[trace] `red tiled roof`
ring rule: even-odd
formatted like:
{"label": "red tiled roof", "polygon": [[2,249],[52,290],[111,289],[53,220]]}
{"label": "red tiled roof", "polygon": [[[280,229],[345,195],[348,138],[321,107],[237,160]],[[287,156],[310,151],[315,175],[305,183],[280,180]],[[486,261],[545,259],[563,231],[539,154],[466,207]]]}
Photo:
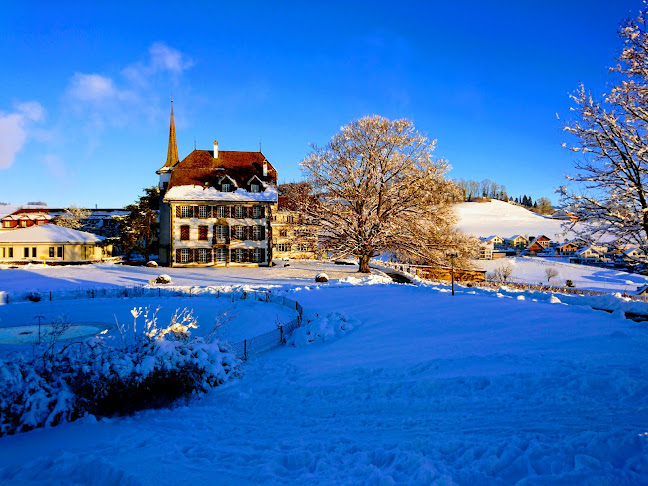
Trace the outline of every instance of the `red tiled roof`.
{"label": "red tiled roof", "polygon": [[263,177],[263,164],[266,159],[261,152],[219,151],[217,160],[213,158],[213,151],[201,150],[195,150],[174,167],[169,183],[169,187],[188,185],[211,186],[216,186],[222,177],[226,175],[233,179],[239,187],[244,187],[255,174],[262,182],[276,184],[277,178],[276,169],[267,161],[267,176]]}

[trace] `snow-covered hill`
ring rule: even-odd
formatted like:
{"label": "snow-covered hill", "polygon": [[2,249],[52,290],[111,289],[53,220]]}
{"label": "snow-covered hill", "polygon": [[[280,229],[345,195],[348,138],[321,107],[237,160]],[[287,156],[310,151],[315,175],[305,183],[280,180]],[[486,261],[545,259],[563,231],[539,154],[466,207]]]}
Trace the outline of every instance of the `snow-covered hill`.
{"label": "snow-covered hill", "polygon": [[562,227],[563,221],[552,219],[532,212],[519,206],[495,200],[483,203],[475,202],[465,202],[455,206],[459,220],[458,227],[465,232],[480,237],[486,237],[492,235],[496,235],[506,238],[517,235],[539,236],[543,234],[555,241],[563,241],[574,236],[570,234],[565,235]]}

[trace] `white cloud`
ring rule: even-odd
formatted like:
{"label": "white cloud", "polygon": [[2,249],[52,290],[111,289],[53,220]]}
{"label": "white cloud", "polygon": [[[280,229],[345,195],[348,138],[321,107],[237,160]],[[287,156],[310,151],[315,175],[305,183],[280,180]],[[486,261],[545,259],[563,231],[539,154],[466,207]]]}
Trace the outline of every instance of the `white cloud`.
{"label": "white cloud", "polygon": [[31,124],[42,120],[45,115],[45,111],[39,103],[34,101],[30,101],[17,104],[13,112],[7,113],[0,112],[0,170],[9,168],[13,164],[16,155],[23,147],[29,135],[29,131]]}
{"label": "white cloud", "polygon": [[179,51],[161,42],[156,42],[150,47],[149,52],[151,56],[151,67],[156,70],[169,71],[176,74],[181,73],[193,65],[193,62]]}
{"label": "white cloud", "polygon": [[113,80],[107,77],[96,74],[91,74],[75,73],[68,88],[68,94],[73,98],[83,101],[102,101],[106,99],[115,97],[117,93]]}
{"label": "white cloud", "polygon": [[147,85],[153,76],[160,74],[170,73],[174,76],[178,76],[193,65],[193,61],[178,50],[170,47],[162,42],[155,42],[149,49],[149,59],[144,63],[140,62],[129,65],[121,72],[124,76],[133,83],[140,85]]}
{"label": "white cloud", "polygon": [[86,119],[92,130],[101,130],[107,126],[123,127],[141,122],[142,118],[153,120],[160,116],[159,109],[160,87],[169,82],[175,82],[177,77],[192,65],[192,61],[183,53],[158,41],[150,47],[146,61],[134,63],[123,69],[119,76],[112,77],[95,73],[74,73],[66,90],[67,106],[75,116]]}

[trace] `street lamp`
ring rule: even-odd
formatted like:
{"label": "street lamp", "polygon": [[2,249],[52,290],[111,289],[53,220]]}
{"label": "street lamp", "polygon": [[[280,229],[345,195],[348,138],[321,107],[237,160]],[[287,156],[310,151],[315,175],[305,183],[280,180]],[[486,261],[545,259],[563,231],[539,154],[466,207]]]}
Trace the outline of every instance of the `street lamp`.
{"label": "street lamp", "polygon": [[454,286],[454,258],[458,256],[458,254],[456,250],[447,250],[445,255],[451,259],[451,279],[452,293],[453,297],[455,295]]}

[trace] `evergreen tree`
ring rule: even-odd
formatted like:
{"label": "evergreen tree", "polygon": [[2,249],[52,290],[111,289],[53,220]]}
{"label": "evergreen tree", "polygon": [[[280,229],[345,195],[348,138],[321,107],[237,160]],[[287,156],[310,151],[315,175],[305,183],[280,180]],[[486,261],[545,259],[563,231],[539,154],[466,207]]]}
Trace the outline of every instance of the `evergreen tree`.
{"label": "evergreen tree", "polygon": [[136,203],[126,206],[125,209],[131,212],[127,215],[116,218],[118,221],[120,233],[119,244],[122,250],[129,256],[135,252],[139,252],[147,262],[151,255],[157,252],[159,247],[158,232],[159,228],[158,215],[160,199],[158,186],[143,189],[146,195],[141,196]]}

